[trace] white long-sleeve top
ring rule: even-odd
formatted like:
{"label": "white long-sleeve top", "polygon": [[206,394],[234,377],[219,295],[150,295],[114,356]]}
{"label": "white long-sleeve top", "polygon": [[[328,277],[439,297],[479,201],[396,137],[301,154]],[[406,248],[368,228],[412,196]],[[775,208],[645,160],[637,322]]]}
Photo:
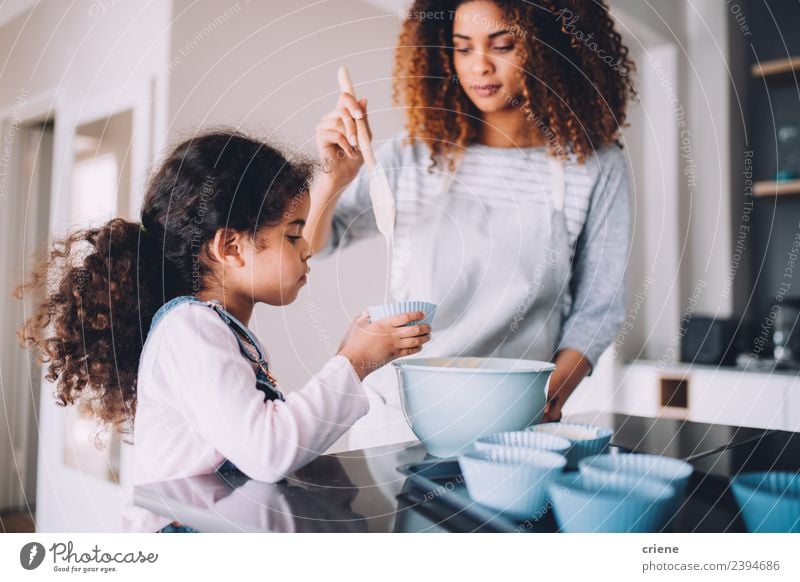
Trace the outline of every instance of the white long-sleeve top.
{"label": "white long-sleeve top", "polygon": [[[134,472],[133,485],[213,473],[227,458],[252,479],[270,482],[278,481],[324,452],[360,418],[369,411],[369,402],[360,380],[346,356],[335,356],[300,390],[288,393],[285,401],[263,401],[264,393],[256,389],[256,366],[242,355],[233,332],[212,309],[200,304],[184,303],[169,311],[148,336],[140,361],[133,441]],[[156,531],[174,520],[132,506],[132,489],[128,493],[123,512],[123,528],[127,531]]]}

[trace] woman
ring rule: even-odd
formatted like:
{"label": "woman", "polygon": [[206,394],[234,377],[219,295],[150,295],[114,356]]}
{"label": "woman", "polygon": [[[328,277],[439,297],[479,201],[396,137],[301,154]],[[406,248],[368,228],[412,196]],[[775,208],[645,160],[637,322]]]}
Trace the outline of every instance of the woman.
{"label": "woman", "polygon": [[[628,100],[636,96],[629,74],[635,69],[603,2],[522,2],[475,0],[458,2],[417,1],[406,15],[395,60],[395,92],[407,109],[406,131],[380,146],[377,155],[386,170],[396,198],[397,214],[391,285],[393,300],[427,300],[438,304],[433,336],[423,355],[499,356],[555,361],[544,419],[559,420],[564,403],[616,335],[624,318],[624,283],[629,241],[629,194],[627,166],[619,142]],[[366,115],[366,102],[342,93],[335,110],[323,117],[317,128],[317,145],[325,164],[313,187],[308,229],[312,251],[324,255],[357,239],[377,234],[353,120]],[[396,379],[390,374],[366,382],[394,407],[398,405]],[[400,414],[386,414],[376,422],[384,433],[405,427]]]}

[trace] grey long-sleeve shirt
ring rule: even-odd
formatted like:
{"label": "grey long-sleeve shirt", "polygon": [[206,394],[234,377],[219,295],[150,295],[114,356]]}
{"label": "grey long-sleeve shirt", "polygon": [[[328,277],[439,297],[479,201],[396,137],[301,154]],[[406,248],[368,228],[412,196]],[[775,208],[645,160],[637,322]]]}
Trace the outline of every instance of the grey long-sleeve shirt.
{"label": "grey long-sleeve shirt", "polygon": [[[623,152],[614,144],[600,149],[582,165],[571,159],[566,163],[564,213],[572,255],[562,259],[571,261],[571,276],[564,303],[560,338],[556,350],[571,348],[583,354],[594,367],[601,354],[615,338],[625,318],[625,278],[630,242],[630,191],[628,166]],[[550,171],[545,148],[494,148],[477,144],[467,147],[450,190],[456,195],[463,192],[471,196],[481,196],[481,192],[494,196],[506,191],[513,200],[533,200],[546,196],[541,184],[547,184]],[[442,170],[438,166],[432,174],[428,172],[429,152],[424,144],[409,145],[404,143],[405,134],[400,134],[380,144],[376,154],[386,172],[395,195],[401,200],[407,192],[419,197],[432,196],[437,192],[442,180]],[[372,213],[367,172],[363,169],[343,194],[336,206],[329,243],[317,256],[324,256],[362,238],[379,234]],[[414,220],[406,211],[401,220]]]}

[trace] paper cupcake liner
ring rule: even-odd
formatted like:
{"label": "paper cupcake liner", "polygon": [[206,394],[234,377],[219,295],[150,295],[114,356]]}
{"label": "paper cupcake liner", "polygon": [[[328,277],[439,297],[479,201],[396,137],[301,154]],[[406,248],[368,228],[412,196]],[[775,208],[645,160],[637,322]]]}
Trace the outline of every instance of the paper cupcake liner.
{"label": "paper cupcake liner", "polygon": [[[608,448],[613,431],[611,428],[593,425],[576,423],[559,423],[547,423],[530,426],[526,430],[534,432],[542,432],[546,434],[551,434],[565,438],[571,442],[572,446],[567,455],[567,469],[576,469],[579,461],[586,457],[603,453]],[[571,437],[570,432],[582,432],[593,433],[596,437],[587,439]]]}
{"label": "paper cupcake liner", "polygon": [[547,450],[566,456],[572,444],[569,440],[553,435],[541,432],[527,431],[510,431],[506,432],[495,433],[476,440],[474,446],[476,450],[489,450],[507,447],[520,447],[535,450]]}
{"label": "paper cupcake liner", "polygon": [[504,449],[471,452],[459,456],[459,462],[469,495],[474,501],[518,519],[526,519],[546,510],[548,484],[561,473],[566,462],[564,457],[553,452],[509,447]]}
{"label": "paper cupcake liner", "polygon": [[586,480],[592,478],[601,480],[608,475],[628,475],[660,480],[672,484],[680,495],[684,494],[690,478],[694,470],[691,464],[681,460],[659,455],[633,453],[612,455],[608,454],[601,454],[583,458],[578,464],[578,468]]}
{"label": "paper cupcake liner", "polygon": [[667,505],[668,514],[674,515],[679,510],[684,497],[685,483],[674,482],[645,476],[641,474],[613,472],[597,470],[581,471],[580,476],[584,485],[588,488],[599,489],[610,486],[620,486],[630,491],[635,491],[641,487],[653,488],[659,487],[670,492],[671,501]]}
{"label": "paper cupcake liner", "polygon": [[800,533],[800,473],[775,471],[771,472],[743,473],[731,479],[731,490],[742,512],[742,516],[748,531],[755,533]]}
{"label": "paper cupcake liner", "polygon": [[422,324],[432,325],[437,306],[432,303],[420,301],[404,301],[390,304],[371,306],[367,308],[371,322],[374,322],[389,317],[415,311],[422,311],[427,315],[422,320],[410,322],[407,326]]}
{"label": "paper cupcake liner", "polygon": [[556,520],[561,531],[571,533],[637,533],[658,532],[668,523],[676,494],[673,487],[663,482],[648,480],[620,478],[602,485],[593,486],[586,483],[580,475],[569,474],[556,479],[547,487]]}

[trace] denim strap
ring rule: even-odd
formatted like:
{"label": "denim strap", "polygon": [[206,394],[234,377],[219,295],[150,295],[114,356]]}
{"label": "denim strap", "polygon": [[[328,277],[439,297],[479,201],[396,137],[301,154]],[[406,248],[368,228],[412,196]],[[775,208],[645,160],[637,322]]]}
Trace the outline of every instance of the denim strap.
{"label": "denim strap", "polygon": [[160,307],[154,316],[148,334],[148,336],[169,311],[182,304],[187,302],[204,305],[213,309],[234,333],[243,356],[257,365],[258,369],[256,373],[256,388],[265,394],[264,401],[273,400],[285,401],[285,397],[277,386],[277,381],[271,373],[267,362],[257,340],[250,330],[234,316],[223,308],[218,300],[204,301],[190,295],[175,297]]}

